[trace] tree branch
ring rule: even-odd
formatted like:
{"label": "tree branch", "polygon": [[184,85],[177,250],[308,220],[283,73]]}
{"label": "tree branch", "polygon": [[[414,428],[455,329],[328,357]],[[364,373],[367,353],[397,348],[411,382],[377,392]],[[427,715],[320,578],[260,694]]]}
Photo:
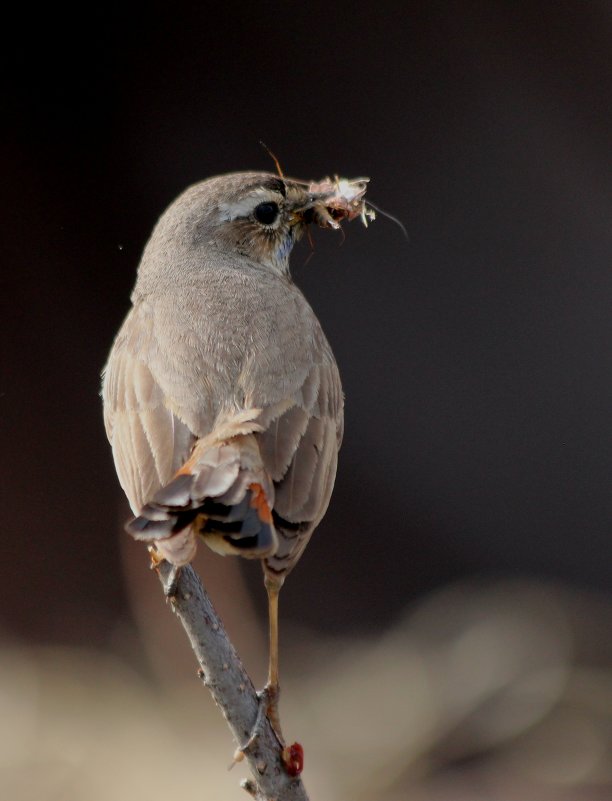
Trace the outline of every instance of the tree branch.
{"label": "tree branch", "polygon": [[[258,801],[309,801],[300,778],[289,777],[281,758],[282,747],[265,714],[259,714],[261,705],[253,685],[225,631],[222,623],[211,603],[198,576],[190,565],[180,569],[170,600],[175,613],[179,618],[187,634],[200,668],[199,675],[223,713],[236,741],[243,752],[253,778],[242,782],[242,786]],[[164,561],[158,566],[158,573],[165,590],[174,578],[172,565]],[[257,736],[250,738],[255,730]]]}

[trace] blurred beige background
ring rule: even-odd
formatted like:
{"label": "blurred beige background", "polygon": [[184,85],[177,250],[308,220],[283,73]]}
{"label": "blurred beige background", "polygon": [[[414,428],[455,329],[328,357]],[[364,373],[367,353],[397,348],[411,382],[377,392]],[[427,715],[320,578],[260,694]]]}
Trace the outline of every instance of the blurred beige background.
{"label": "blurred beige background", "polygon": [[[312,799],[454,801],[551,801],[608,799],[612,782],[612,674],[610,670],[612,610],[602,599],[535,582],[503,581],[455,584],[413,604],[391,628],[369,637],[326,637],[295,626],[283,636],[283,721],[288,737],[300,739],[306,754],[305,779]],[[112,649],[3,645],[0,663],[0,712],[3,722],[0,758],[4,791],[11,799],[93,799],[241,798],[237,782],[244,769],[240,764],[227,773],[234,747],[220,714],[195,676],[194,663],[177,629],[165,631],[170,612],[159,608],[143,622],[139,632],[118,629]],[[260,640],[242,631],[239,638],[249,662],[265,661]],[[232,629],[237,611],[226,604],[228,628]]]}

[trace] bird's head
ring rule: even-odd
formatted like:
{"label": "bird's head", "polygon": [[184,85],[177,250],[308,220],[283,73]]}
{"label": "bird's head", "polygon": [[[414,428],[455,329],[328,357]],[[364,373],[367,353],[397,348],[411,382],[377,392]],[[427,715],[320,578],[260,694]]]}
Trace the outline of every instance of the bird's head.
{"label": "bird's head", "polygon": [[[365,223],[374,217],[373,211],[365,206],[364,200],[368,179],[325,179],[319,183],[303,182],[267,173],[246,172],[217,176],[190,187],[170,206],[159,221],[148,246],[167,252],[189,252],[192,256],[220,252],[227,255],[236,255],[282,274],[288,273],[288,259],[293,246],[310,223],[325,227],[339,228],[342,220],[360,216]],[[141,267],[147,263],[147,250]]]}

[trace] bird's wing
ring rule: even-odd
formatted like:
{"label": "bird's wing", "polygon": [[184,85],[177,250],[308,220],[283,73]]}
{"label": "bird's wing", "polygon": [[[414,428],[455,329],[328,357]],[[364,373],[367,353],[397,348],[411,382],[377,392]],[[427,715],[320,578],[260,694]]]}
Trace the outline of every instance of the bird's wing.
{"label": "bird's wing", "polygon": [[[266,560],[267,567],[278,573],[286,573],[297,561],[311,534],[327,509],[335,480],[338,450],[341,442],[343,423],[343,399],[339,375],[331,353],[325,350],[323,360],[313,365],[302,384],[290,400],[293,404],[269,422],[263,431],[257,435],[264,464],[275,484],[274,519],[280,535],[276,554]],[[274,414],[269,408],[264,414]]]}
{"label": "bird's wing", "polygon": [[104,421],[120,483],[135,514],[169,480],[188,456],[195,438],[187,426],[167,407],[164,393],[147,365],[148,350],[154,346],[152,338],[152,320],[145,307],[140,306],[132,309],[116,339],[103,375],[102,393],[104,405]]}

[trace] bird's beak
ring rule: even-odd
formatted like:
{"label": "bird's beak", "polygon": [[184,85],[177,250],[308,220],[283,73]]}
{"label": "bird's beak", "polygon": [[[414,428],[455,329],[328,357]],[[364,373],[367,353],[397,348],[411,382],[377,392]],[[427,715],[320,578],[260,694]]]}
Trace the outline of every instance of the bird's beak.
{"label": "bird's beak", "polygon": [[289,224],[291,227],[302,224],[306,224],[305,215],[306,209],[302,207],[298,210],[291,210],[289,218]]}

